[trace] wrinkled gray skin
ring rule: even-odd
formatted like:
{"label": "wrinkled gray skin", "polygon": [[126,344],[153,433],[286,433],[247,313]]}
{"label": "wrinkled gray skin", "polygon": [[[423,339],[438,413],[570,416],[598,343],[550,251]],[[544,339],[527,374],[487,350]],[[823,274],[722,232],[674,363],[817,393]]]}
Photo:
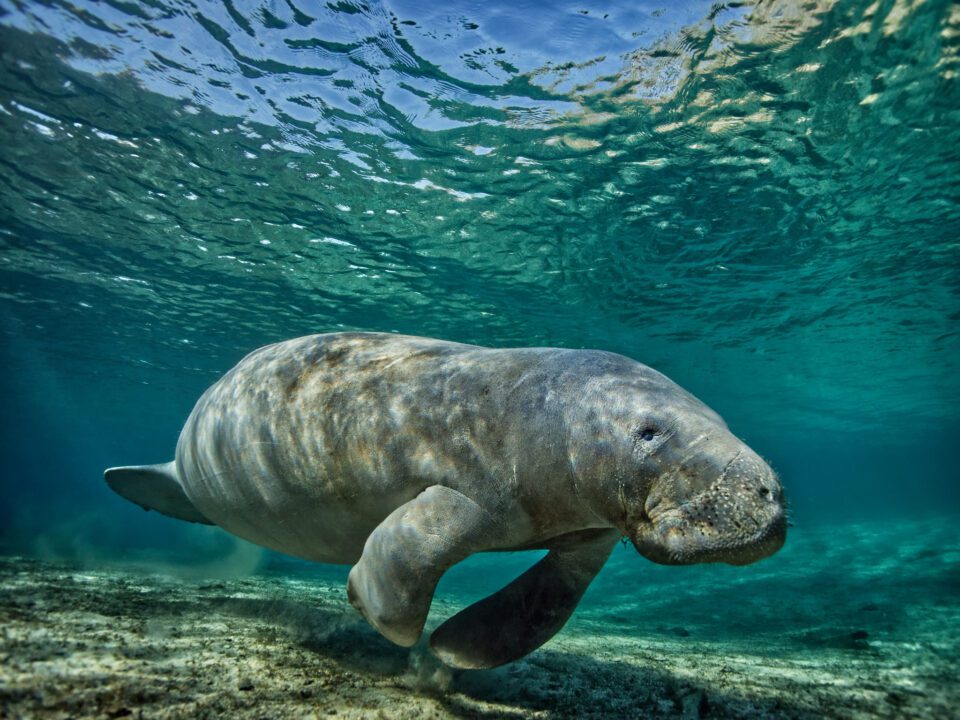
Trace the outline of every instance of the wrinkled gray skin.
{"label": "wrinkled gray skin", "polygon": [[658,372],[625,357],[606,352],[544,348],[492,349],[392,334],[340,333],[303,337],[253,351],[201,397],[182,431],[176,452],[176,474],[187,498],[203,518],[251,542],[314,561],[353,564],[347,589],[352,604],[389,640],[409,647],[420,637],[437,581],[446,569],[474,552],[547,548],[552,552],[506,588],[449,619],[432,636],[433,651],[455,667],[490,667],[514,660],[541,645],[562,627],[619,538],[626,535],[645,558],[668,565],[718,561],[744,565],[774,553],[784,543],[786,526],[782,488],[770,466],[731,433],[717,414]]}

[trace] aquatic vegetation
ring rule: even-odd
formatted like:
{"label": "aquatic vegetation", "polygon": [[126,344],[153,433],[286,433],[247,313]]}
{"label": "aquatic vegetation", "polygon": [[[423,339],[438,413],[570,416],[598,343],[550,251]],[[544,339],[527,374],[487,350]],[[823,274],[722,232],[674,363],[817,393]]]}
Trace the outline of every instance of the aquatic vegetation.
{"label": "aquatic vegetation", "polygon": [[[180,579],[119,568],[90,570],[23,559],[0,562],[0,618],[4,625],[4,672],[0,700],[11,713],[120,716],[138,711],[158,717],[213,714],[255,718],[264,716],[424,717],[604,718],[613,716],[846,718],[855,717],[947,717],[958,699],[953,675],[960,653],[955,580],[960,550],[951,524],[901,522],[799,529],[777,561],[748,569],[692,568],[681,583],[630,554],[616,552],[567,628],[548,647],[512,665],[495,670],[454,673],[440,665],[424,647],[402,650],[380,637],[353,612],[342,592],[345,573],[281,561],[255,577],[217,581]],[[502,560],[488,555],[455,570],[440,593],[430,625],[476,598],[476,576],[503,573]],[[878,547],[899,549],[881,559]]]}

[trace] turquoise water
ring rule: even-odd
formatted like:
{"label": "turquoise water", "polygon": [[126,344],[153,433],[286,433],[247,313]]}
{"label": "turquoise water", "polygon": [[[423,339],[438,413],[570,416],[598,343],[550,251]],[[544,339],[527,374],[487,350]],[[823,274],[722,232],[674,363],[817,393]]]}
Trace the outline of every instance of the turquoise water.
{"label": "turquoise water", "polygon": [[[394,331],[488,345],[590,347],[623,353],[657,368],[713,406],[782,475],[797,528],[836,528],[840,543],[852,522],[933,523],[950,533],[957,516],[960,424],[960,13],[951,2],[674,3],[538,2],[36,2],[0,1],[0,392],[3,402],[0,550],[97,566],[114,560],[213,565],[241,575],[275,562],[223,535],[142,512],[108,492],[100,473],[109,465],[168,461],[183,421],[201,391],[254,347],[299,335],[347,329]],[[711,579],[714,569],[661,569],[618,551],[585,605],[588,614],[627,586],[627,572],[654,573],[659,587]],[[482,581],[501,586],[518,568],[486,560]],[[790,551],[741,573],[773,573]],[[467,573],[449,579],[452,594],[471,582]],[[956,578],[955,558],[936,572]],[[686,622],[675,608],[667,627]],[[774,593],[775,580],[755,586]]]}

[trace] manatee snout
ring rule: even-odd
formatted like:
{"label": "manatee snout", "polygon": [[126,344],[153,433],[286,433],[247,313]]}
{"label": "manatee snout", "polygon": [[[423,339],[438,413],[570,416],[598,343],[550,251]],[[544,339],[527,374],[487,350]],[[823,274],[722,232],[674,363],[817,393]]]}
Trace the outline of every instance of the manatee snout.
{"label": "manatee snout", "polygon": [[749,564],[775,553],[785,543],[787,523],[783,489],[774,471],[748,447],[741,446],[726,463],[700,463],[697,476],[688,474],[664,478],[654,485],[645,502],[644,517],[637,525],[632,539],[638,551],[652,561],[670,565],[710,562],[723,562],[736,565]]}

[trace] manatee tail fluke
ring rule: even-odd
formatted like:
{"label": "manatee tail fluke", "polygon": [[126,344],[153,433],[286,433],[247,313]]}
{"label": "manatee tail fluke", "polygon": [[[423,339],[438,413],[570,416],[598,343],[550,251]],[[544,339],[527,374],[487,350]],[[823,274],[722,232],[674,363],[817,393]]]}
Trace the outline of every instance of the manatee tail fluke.
{"label": "manatee tail fluke", "polygon": [[116,467],[107,469],[104,474],[107,483],[116,493],[147,510],[154,510],[162,514],[175,518],[196,523],[213,524],[197,510],[188,498],[181,487],[174,462],[160,464],[140,466]]}

